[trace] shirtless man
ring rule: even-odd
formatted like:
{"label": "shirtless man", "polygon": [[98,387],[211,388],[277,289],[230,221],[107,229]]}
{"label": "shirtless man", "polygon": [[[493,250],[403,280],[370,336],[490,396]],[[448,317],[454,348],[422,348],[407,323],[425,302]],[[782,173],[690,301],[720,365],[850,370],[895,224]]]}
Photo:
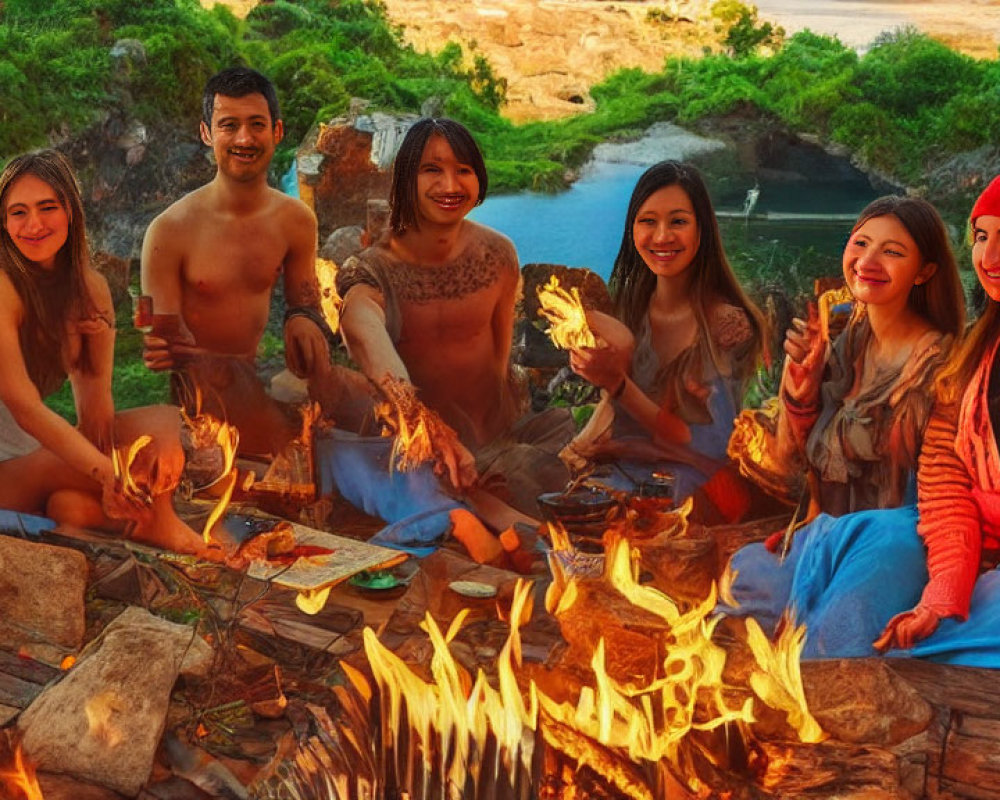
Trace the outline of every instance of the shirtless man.
{"label": "shirtless man", "polygon": [[283,272],[287,309],[284,330],[286,365],[295,375],[319,382],[330,377],[329,351],[319,311],[319,295],[315,272],[317,225],[313,212],[303,203],[267,186],[267,170],[283,132],[275,88],[266,78],[253,70],[237,67],[224,70],[208,80],[203,97],[202,141],[212,149],[218,169],[213,180],[175,202],[152,222],[145,237],[141,263],[142,291],[153,298],[154,332],[145,339],[144,363],[152,370],[178,369],[190,392],[194,383],[201,393],[203,409],[225,417],[241,431],[241,452],[262,454],[279,452],[296,432],[299,423],[265,395],[252,366],[268,319],[272,289]]}
{"label": "shirtless man", "polygon": [[[337,277],[338,292],[344,299],[340,327],[352,358],[376,385],[391,377],[412,382],[421,400],[456,430],[463,444],[442,455],[442,465],[456,490],[473,490],[478,478],[474,454],[507,434],[524,409],[523,396],[511,371],[510,354],[520,275],[516,250],[507,238],[464,217],[486,197],[487,177],[482,155],[467,129],[448,119],[423,119],[408,131],[395,160],[390,200],[391,212],[388,236],[345,264]],[[525,519],[513,512],[496,514],[484,511],[484,503],[497,510],[483,492],[472,491],[473,505],[497,526]]]}

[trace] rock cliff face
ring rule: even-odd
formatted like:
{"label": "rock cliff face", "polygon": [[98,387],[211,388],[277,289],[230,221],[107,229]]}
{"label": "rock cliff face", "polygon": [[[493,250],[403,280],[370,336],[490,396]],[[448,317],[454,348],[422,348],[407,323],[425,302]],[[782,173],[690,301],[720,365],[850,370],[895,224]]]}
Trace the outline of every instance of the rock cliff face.
{"label": "rock cliff face", "polygon": [[[593,109],[588,88],[621,67],[637,67],[652,71],[660,69],[666,56],[701,56],[705,47],[717,47],[718,39],[708,12],[713,0],[487,0],[383,0],[390,19],[403,29],[404,40],[421,50],[438,51],[449,41],[459,42],[466,53],[485,55],[496,74],[508,81],[507,104],[503,113],[515,122],[563,117]],[[207,8],[220,2],[242,17],[256,4],[255,0],[200,0]]]}
{"label": "rock cliff face", "polygon": [[417,118],[416,116],[363,113],[335,119],[309,132],[297,152],[298,183],[300,197],[316,211],[321,243],[338,228],[367,224],[369,200],[383,200],[388,197],[393,159],[405,133]]}
{"label": "rock cliff face", "polygon": [[437,50],[450,40],[460,43],[465,51],[485,56],[497,75],[508,80],[507,104],[503,113],[514,121],[557,118],[589,110],[594,106],[587,89],[621,67],[638,67],[652,71],[660,69],[666,56],[701,55],[704,47],[716,45],[714,27],[708,18],[709,0],[670,0],[666,2],[610,2],[587,0],[385,0],[388,16],[403,29],[404,39],[420,50]]}

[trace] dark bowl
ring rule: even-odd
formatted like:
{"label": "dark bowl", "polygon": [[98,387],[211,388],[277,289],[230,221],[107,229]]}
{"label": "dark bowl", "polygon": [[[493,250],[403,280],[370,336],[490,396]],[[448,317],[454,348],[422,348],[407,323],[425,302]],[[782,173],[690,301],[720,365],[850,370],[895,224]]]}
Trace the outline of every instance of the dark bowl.
{"label": "dark bowl", "polygon": [[590,487],[581,487],[569,492],[551,492],[540,495],[537,499],[542,515],[548,521],[561,523],[568,533],[590,537],[599,537],[603,534],[609,513],[618,506],[618,501],[608,493],[602,490]]}

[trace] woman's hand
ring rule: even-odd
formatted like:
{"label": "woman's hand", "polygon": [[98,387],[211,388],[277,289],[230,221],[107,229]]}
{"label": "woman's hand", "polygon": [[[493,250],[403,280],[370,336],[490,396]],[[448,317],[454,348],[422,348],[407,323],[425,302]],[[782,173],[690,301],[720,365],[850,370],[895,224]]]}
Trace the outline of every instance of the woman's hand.
{"label": "woman's hand", "polygon": [[593,348],[582,348],[570,351],[570,366],[575,373],[592,384],[613,394],[622,384],[628,374],[630,354],[612,345],[601,343],[604,345]]}
{"label": "woman's hand", "polygon": [[939,615],[925,606],[919,605],[910,610],[896,615],[889,621],[881,635],[873,643],[873,647],[878,651],[883,653],[890,649],[900,649],[907,650],[913,647],[915,643],[928,637],[936,630],[940,621]]}
{"label": "woman's hand", "polygon": [[813,405],[817,402],[825,364],[826,344],[822,336],[819,317],[815,304],[810,302],[807,321],[797,318],[793,319],[791,328],[787,331],[784,346],[786,357],[782,388],[788,398],[799,405],[808,406]]}

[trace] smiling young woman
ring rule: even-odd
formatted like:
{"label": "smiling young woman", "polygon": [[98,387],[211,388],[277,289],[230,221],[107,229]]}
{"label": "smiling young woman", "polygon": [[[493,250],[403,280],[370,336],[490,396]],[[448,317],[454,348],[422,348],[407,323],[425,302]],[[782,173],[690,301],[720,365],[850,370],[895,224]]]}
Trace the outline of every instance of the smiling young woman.
{"label": "smiling young woman", "polygon": [[[104,278],[90,266],[81,198],[71,166],[64,156],[51,149],[14,157],[0,175],[0,377],[0,509],[46,514],[59,522],[81,526],[121,528],[123,520],[133,521],[136,536],[159,545],[189,552],[202,552],[205,543],[174,515],[170,500],[185,462],[178,439],[180,422],[177,410],[166,407],[138,410],[116,417],[110,390],[115,329],[110,291]],[[116,445],[127,446],[140,434],[153,434],[157,441],[144,455],[148,480],[140,479],[154,497],[150,508],[123,492],[114,472],[111,452]],[[55,390],[69,377],[80,422],[76,428],[45,405],[42,398]]]}
{"label": "smiling young woman", "polygon": [[[732,521],[746,511],[746,491],[725,464],[726,445],[746,387],[761,359],[764,324],[760,313],[742,290],[726,258],[708,190],[694,166],[666,160],[648,169],[639,179],[631,197],[621,243],[609,283],[616,317],[589,311],[588,318],[600,346],[572,351],[570,364],[575,372],[605,391],[604,403],[612,403],[617,411],[611,441],[584,454],[575,443],[578,453],[592,459],[612,459],[616,466],[600,479],[622,489],[635,488],[657,471],[673,474],[677,500],[696,494],[695,516],[714,521]],[[619,485],[623,471],[629,478],[625,485]]]}
{"label": "smiling young woman", "polygon": [[[771,455],[767,462],[782,471],[768,480],[792,482],[806,472],[811,500],[806,525],[796,530],[788,554],[776,555],[784,530],[762,544],[748,545],[733,556],[730,566],[736,575],[731,589],[739,608],[726,608],[732,615],[751,616],[772,630],[788,607],[809,628],[804,657],[872,655],[874,638],[899,604],[870,602],[885,587],[900,586],[897,571],[919,583],[925,574],[923,548],[915,534],[916,468],[929,444],[937,374],[964,328],[963,294],[943,223],[931,204],[918,198],[884,197],[866,207],[851,233],[843,257],[844,278],[856,302],[847,328],[831,344],[824,340],[816,314],[806,323],[798,319],[785,340],[786,359],[777,421],[760,412],[749,412]],[[755,475],[760,463],[746,446],[741,466],[746,474]],[[887,514],[895,522],[883,526]]]}

